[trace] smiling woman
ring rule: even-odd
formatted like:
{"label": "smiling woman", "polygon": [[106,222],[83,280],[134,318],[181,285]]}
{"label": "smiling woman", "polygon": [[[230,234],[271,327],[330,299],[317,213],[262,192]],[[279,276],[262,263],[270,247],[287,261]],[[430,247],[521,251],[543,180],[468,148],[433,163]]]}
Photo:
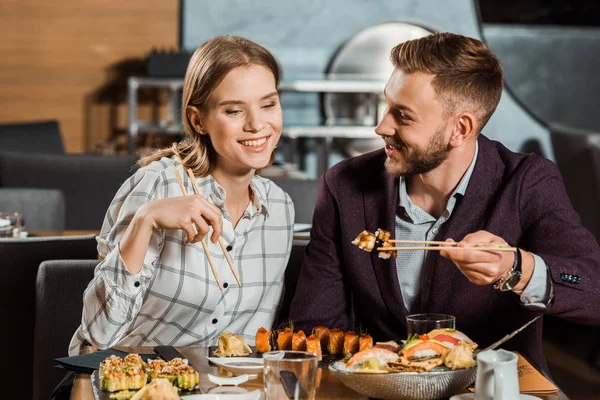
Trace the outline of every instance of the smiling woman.
{"label": "smiling woman", "polygon": [[282,130],[282,113],[278,97],[279,68],[273,56],[261,46],[241,37],[224,36],[212,39],[200,46],[191,58],[185,78],[182,106],[184,131],[187,139],[141,160],[141,168],[120,188],[107,213],[98,242],[99,253],[105,257],[96,269],[94,278],[85,293],[82,324],[71,341],[70,354],[77,353],[85,340],[102,348],[116,345],[155,346],[215,345],[221,332],[229,331],[242,335],[252,345],[259,326],[272,326],[282,295],[284,271],[290,254],[293,234],[294,210],[290,197],[271,181],[258,176],[256,172],[269,165]]}

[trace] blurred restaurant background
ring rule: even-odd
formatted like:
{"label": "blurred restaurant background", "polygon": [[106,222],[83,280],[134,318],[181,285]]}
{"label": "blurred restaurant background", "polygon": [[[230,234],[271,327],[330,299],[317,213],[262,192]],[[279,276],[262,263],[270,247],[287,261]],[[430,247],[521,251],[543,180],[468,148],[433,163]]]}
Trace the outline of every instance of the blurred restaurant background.
{"label": "blurred restaurant background", "polygon": [[[392,70],[388,51],[397,43],[438,31],[450,31],[483,40],[502,61],[506,86],[500,105],[483,133],[515,151],[534,152],[555,161],[563,174],[567,191],[585,226],[600,238],[600,114],[597,97],[600,91],[600,1],[587,0],[304,0],[252,1],[230,0],[64,0],[60,1],[4,0],[0,3],[0,182],[0,219],[11,223],[0,227],[1,320],[17,329],[2,330],[3,344],[9,345],[9,356],[22,359],[22,367],[49,378],[23,388],[24,398],[45,399],[62,374],[51,367],[53,358],[62,356],[81,316],[81,296],[93,273],[94,262],[78,263],[64,260],[96,260],[94,233],[99,232],[106,209],[118,188],[134,170],[136,158],[181,138],[180,107],[183,78],[190,54],[205,40],[221,34],[242,35],[261,44],[274,53],[282,69],[281,91],[285,125],[275,164],[263,172],[290,193],[296,205],[297,222],[310,224],[320,175],[338,161],[379,148],[384,144],[373,131],[384,110],[383,87]],[[545,352],[556,382],[571,399],[600,399],[600,329],[547,317],[545,323]]]}

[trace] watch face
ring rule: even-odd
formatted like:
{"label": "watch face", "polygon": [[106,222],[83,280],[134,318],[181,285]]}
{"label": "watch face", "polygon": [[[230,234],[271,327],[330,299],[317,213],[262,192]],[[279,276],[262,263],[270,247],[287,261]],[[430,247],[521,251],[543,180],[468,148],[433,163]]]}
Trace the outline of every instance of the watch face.
{"label": "watch face", "polygon": [[518,271],[513,270],[505,280],[502,285],[500,289],[502,291],[509,291],[516,286],[519,282],[521,277],[521,273]]}

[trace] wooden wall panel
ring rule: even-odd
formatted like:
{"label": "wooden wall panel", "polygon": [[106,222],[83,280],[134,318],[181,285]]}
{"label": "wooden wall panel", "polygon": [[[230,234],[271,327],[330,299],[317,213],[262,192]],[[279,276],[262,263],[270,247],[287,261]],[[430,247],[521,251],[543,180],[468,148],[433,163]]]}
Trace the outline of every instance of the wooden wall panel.
{"label": "wooden wall panel", "polygon": [[124,107],[126,75],[143,72],[145,56],[154,48],[173,49],[177,48],[179,29],[178,22],[179,0],[1,0],[0,5],[0,104],[0,122],[26,121],[44,119],[58,119],[61,124],[66,150],[74,153],[87,151],[100,139],[110,139],[116,127],[125,129]]}

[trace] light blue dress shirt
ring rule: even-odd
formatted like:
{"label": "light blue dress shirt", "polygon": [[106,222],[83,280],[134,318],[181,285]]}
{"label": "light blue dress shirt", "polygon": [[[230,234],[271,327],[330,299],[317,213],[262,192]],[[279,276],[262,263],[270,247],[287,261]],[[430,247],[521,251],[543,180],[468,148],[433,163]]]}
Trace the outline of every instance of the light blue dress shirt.
{"label": "light blue dress shirt", "polygon": [[[406,190],[406,181],[404,177],[400,178],[399,187],[399,198],[396,216],[396,238],[408,240],[434,240],[442,224],[450,218],[458,198],[464,196],[470,180],[478,156],[478,144],[476,144],[476,151],[468,169],[449,199],[445,210],[437,220],[412,202]],[[421,312],[423,305],[428,301],[425,297],[431,284],[434,263],[433,252],[429,251],[399,251],[396,260],[397,275],[406,308],[411,313]],[[534,271],[531,279],[527,286],[520,294],[520,299],[524,306],[545,310],[553,296],[553,284],[548,280],[547,265],[539,256],[533,254],[534,260]],[[458,241],[463,238],[453,238]]]}

